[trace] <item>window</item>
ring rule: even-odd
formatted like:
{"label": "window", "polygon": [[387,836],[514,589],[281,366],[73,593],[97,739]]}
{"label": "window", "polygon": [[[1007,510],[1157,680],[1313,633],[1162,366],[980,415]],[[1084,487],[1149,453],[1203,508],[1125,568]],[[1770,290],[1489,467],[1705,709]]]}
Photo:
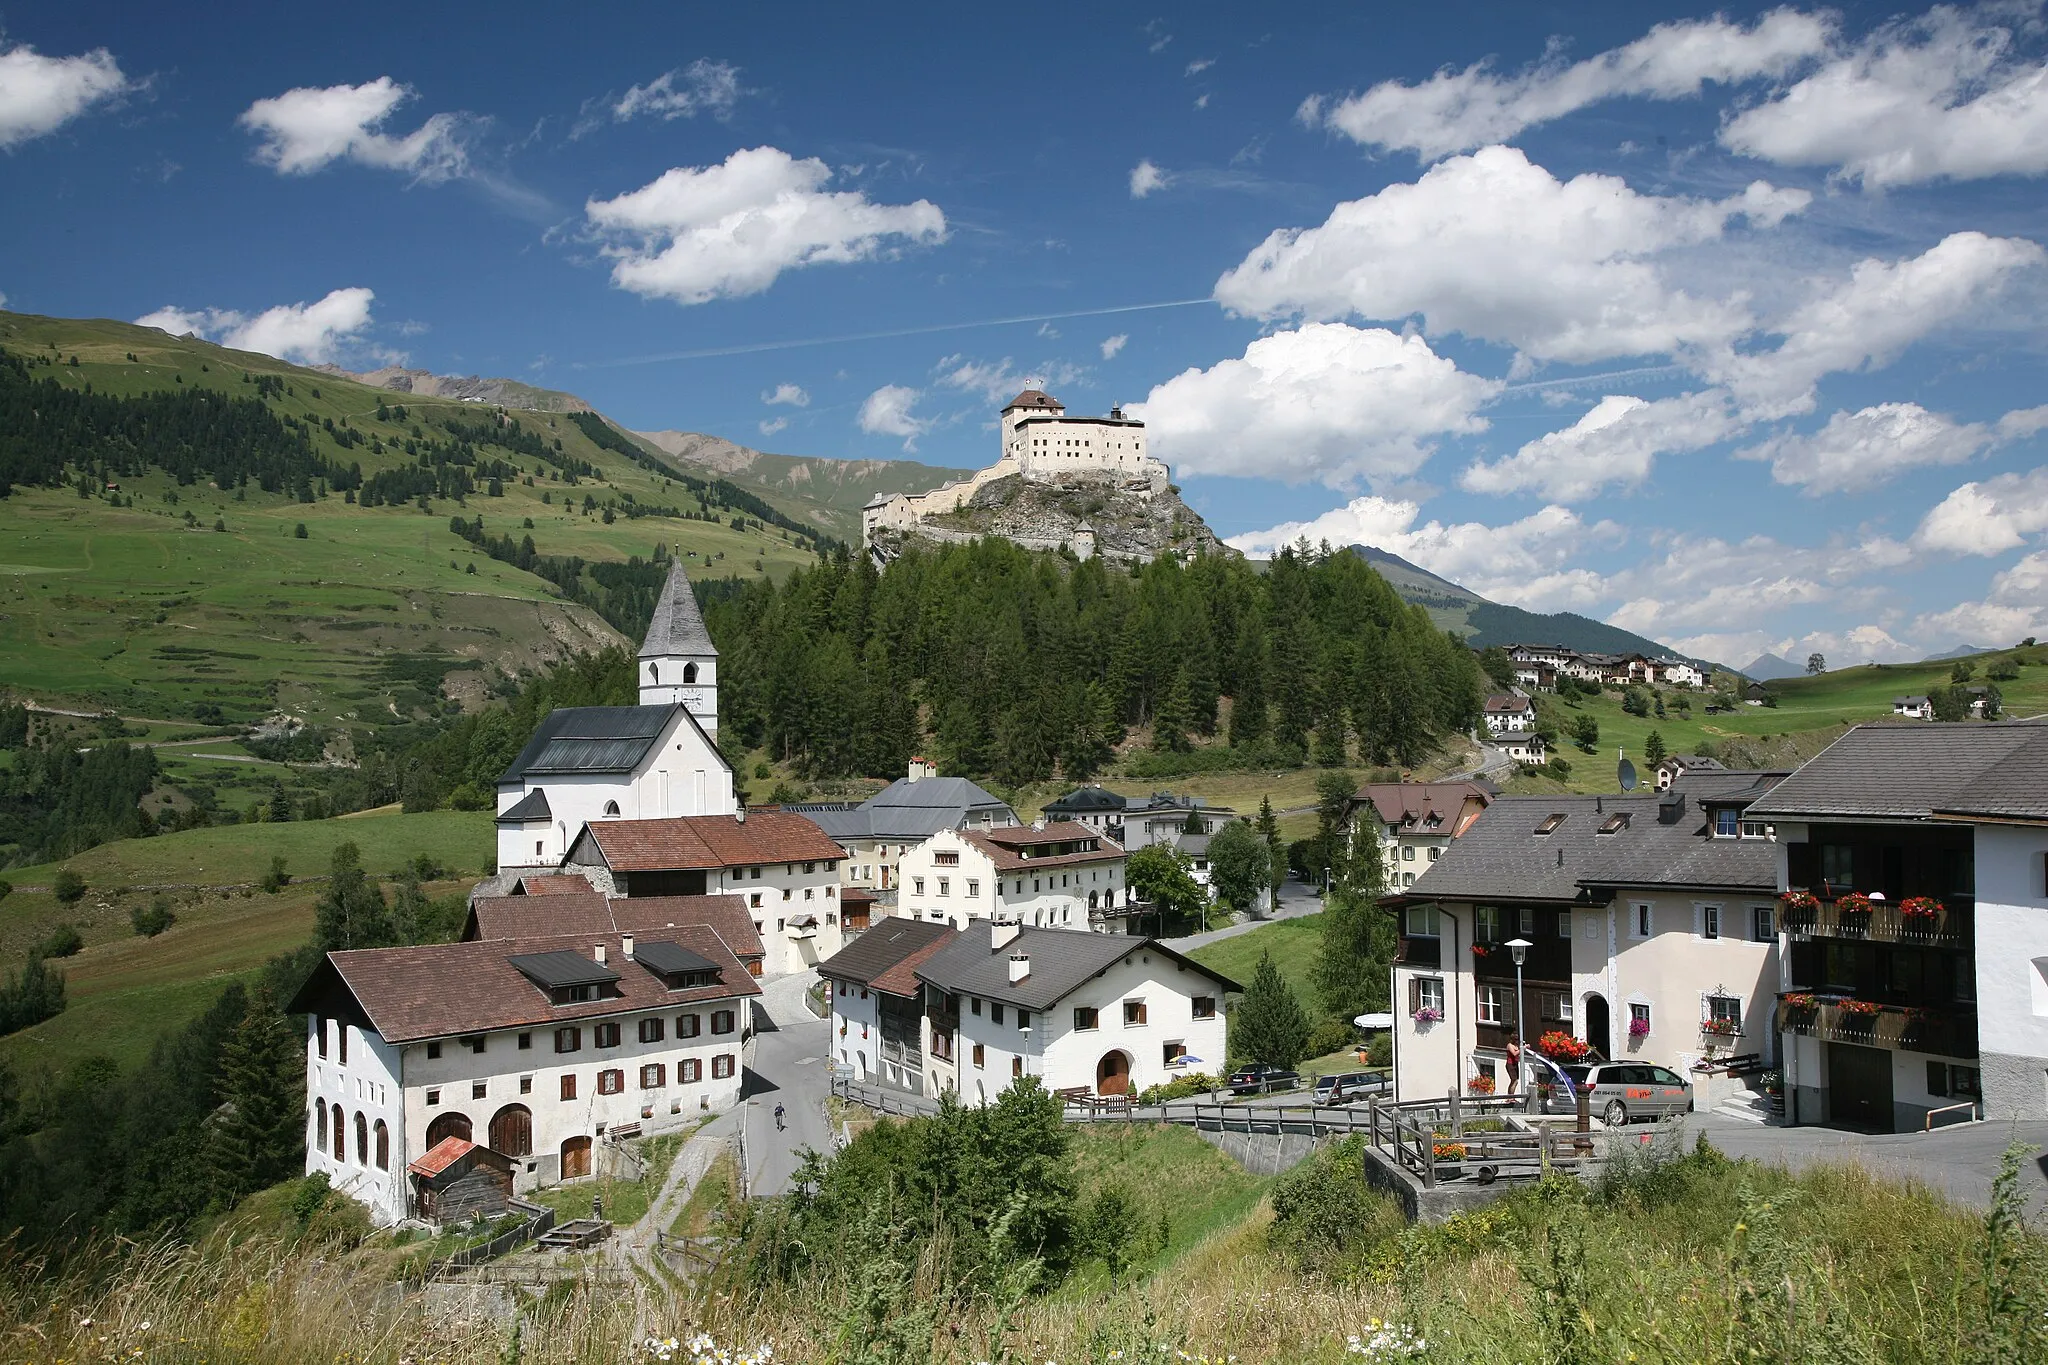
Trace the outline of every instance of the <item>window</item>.
{"label": "window", "polygon": [[1768,837],[1771,827],[1764,821],[1743,820],[1740,825],[1740,837],[1744,839],[1762,839]]}
{"label": "window", "polygon": [[1630,1019],[1629,1032],[1632,1037],[1645,1036],[1651,1031],[1651,1008],[1649,1004],[1632,1002],[1629,1006]]}
{"label": "window", "polygon": [[426,1092],[426,1104],[429,1106],[438,1106],[440,1102],[441,1092],[439,1088],[429,1088]]}
{"label": "window", "polygon": [[1928,1090],[1930,1096],[1941,1098],[1970,1099],[1981,1099],[1981,1081],[1979,1068],[1952,1065],[1930,1060],[1927,1064]]}
{"label": "window", "polygon": [[1568,993],[1550,993],[1545,998],[1544,1008],[1548,1019],[1569,1024],[1574,1020],[1574,1006],[1573,997]]}
{"label": "window", "polygon": [[1406,934],[1415,937],[1441,937],[1441,913],[1437,905],[1409,906],[1406,911]]}
{"label": "window", "polygon": [[1123,1017],[1125,1026],[1129,1027],[1144,1026],[1147,1022],[1147,1008],[1144,1000],[1125,1000],[1123,1004]]}
{"label": "window", "polygon": [[[345,1021],[337,1021],[338,1063],[345,1067],[348,1063],[349,1027]],[[432,1055],[439,1056],[438,1044],[431,1045]]]}
{"label": "window", "polygon": [[749,899],[750,901],[750,907],[757,909],[762,906],[762,894],[758,892],[750,893]]}
{"label": "window", "polygon": [[1706,1021],[1709,1031],[1718,1034],[1731,1035],[1741,1032],[1743,1020],[1742,1002],[1739,997],[1711,994],[1706,999]]}
{"label": "window", "polygon": [[533,1078],[531,1075],[524,1075],[519,1078],[519,1093],[523,1095],[532,1094]]}
{"label": "window", "polygon": [[1172,1066],[1178,1058],[1186,1054],[1186,1049],[1184,1043],[1180,1041],[1167,1041],[1162,1046],[1162,1059],[1164,1065]]}
{"label": "window", "polygon": [[970,997],[970,1011],[975,1016],[980,1016],[982,1013],[982,1000],[978,997]]}
{"label": "window", "polygon": [[696,1083],[702,1080],[702,1063],[700,1059],[691,1058],[682,1060],[678,1065],[678,1083]]}
{"label": "window", "polygon": [[522,1032],[517,1035],[517,1048],[521,1050],[530,1050],[532,1045],[532,1036],[530,1032]]}
{"label": "window", "polygon": [[359,1110],[355,1116],[355,1124],[357,1165],[368,1166],[370,1158],[368,1125],[366,1115]]}
{"label": "window", "polygon": [[1701,923],[1701,936],[1705,939],[1712,940],[1720,938],[1720,907],[1716,905],[1704,905],[1700,907]]}
{"label": "window", "polygon": [[701,1032],[701,1016],[691,1013],[677,1016],[677,1039],[693,1038],[699,1036]]}
{"label": "window", "polygon": [[1771,906],[1754,906],[1752,910],[1752,939],[1758,942],[1772,942],[1775,937],[1774,912]]}
{"label": "window", "polygon": [[1022,1056],[1012,1056],[1011,1071],[1013,1079],[1022,1077],[1023,1073]]}
{"label": "window", "polygon": [[731,1054],[721,1054],[712,1058],[712,1074],[714,1079],[731,1078],[735,1073],[735,1057]]}
{"label": "window", "polygon": [[1028,1029],[1030,1022],[1030,1012],[1021,1009],[1017,1011],[1016,1021],[1017,1027],[1021,1030]]}
{"label": "window", "polygon": [[565,1101],[574,1101],[577,1097],[577,1078],[573,1073],[560,1076],[560,1100]]}
{"label": "window", "polygon": [[487,1082],[481,1081],[472,1082],[472,1099],[485,1099],[487,1094]]}
{"label": "window", "polygon": [[748,878],[757,880],[761,878],[762,874],[762,868],[758,866],[748,868]]}
{"label": "window", "polygon": [[603,809],[603,814],[608,817],[618,817],[621,813],[621,809],[619,805],[616,801],[607,801]]}
{"label": "window", "polygon": [[[317,1041],[317,1055],[323,1060],[328,1057],[328,1050],[327,1021],[316,1017],[314,1021],[315,1025]],[[324,1148],[324,1136],[321,1142]],[[324,1119],[322,1131],[324,1135]]]}
{"label": "window", "polygon": [[913,894],[920,896],[925,895],[925,882],[923,877],[913,877]]}
{"label": "window", "polygon": [[[429,1060],[439,1060],[442,1055],[442,1044],[438,1041],[429,1041],[426,1046],[426,1055]],[[345,1051],[345,1025],[343,1025],[341,1035]]]}
{"label": "window", "polygon": [[991,1002],[990,1016],[992,1023],[1000,1025],[1005,1022],[1004,1005],[998,1002]]}
{"label": "window", "polygon": [[379,1170],[389,1170],[389,1131],[385,1122],[380,1119],[375,1125],[374,1131],[375,1139],[375,1164]]}
{"label": "window", "polygon": [[1075,1007],[1074,1012],[1074,1028],[1081,1031],[1096,1030],[1099,1026],[1098,1010],[1094,1007]]}
{"label": "window", "polygon": [[978,879],[968,879],[966,883],[966,894],[968,898],[978,898],[979,894],[979,883]]}
{"label": "window", "polygon": [[944,877],[937,878],[937,894],[942,897],[950,897],[950,878]]}
{"label": "window", "polygon": [[1194,996],[1191,1001],[1192,1009],[1192,1017],[1196,1019],[1209,1019],[1215,1017],[1216,1009],[1216,1004],[1214,996]]}
{"label": "window", "polygon": [[347,1157],[344,1113],[340,1106],[336,1105],[333,1111],[333,1157],[338,1162],[345,1162]]}
{"label": "window", "polygon": [[942,867],[957,867],[959,863],[959,853],[955,851],[937,851],[934,855],[935,865]]}
{"label": "window", "polygon": [[729,1010],[721,1010],[712,1012],[711,1025],[711,1030],[714,1035],[731,1034],[734,1030],[734,1012]]}
{"label": "window", "polygon": [[643,1043],[650,1043],[663,1041],[665,1033],[665,1020],[657,1018],[644,1018],[639,1021],[638,1029],[639,1041]]}
{"label": "window", "polygon": [[659,1063],[641,1065],[639,1081],[641,1089],[659,1089],[666,1085],[666,1065]]}
{"label": "window", "polygon": [[984,1066],[984,1045],[978,1042],[972,1045],[972,1065],[978,1069]]}
{"label": "window", "polygon": [[321,1151],[325,1150],[327,1143],[327,1106],[325,1100],[316,1098],[316,1136],[315,1149]]}
{"label": "window", "polygon": [[1845,888],[1853,887],[1854,881],[1854,851],[1851,846],[1823,844],[1819,846],[1819,863],[1822,880],[1830,885]]}
{"label": "window", "polygon": [[1410,862],[1414,861],[1415,855],[1415,850],[1413,845],[1402,845],[1401,852],[1402,861]]}
{"label": "window", "polygon": [[1714,838],[1733,838],[1738,836],[1740,820],[1739,812],[1735,808],[1724,807],[1716,809],[1714,819]]}
{"label": "window", "polygon": [[1433,863],[1439,860],[1442,851],[1441,847],[1433,846],[1428,849],[1428,860]]}
{"label": "window", "polygon": [[1568,940],[1572,934],[1572,913],[1568,910],[1556,912],[1556,929],[1557,937]]}
{"label": "window", "polygon": [[597,1092],[601,1095],[616,1094],[622,1092],[624,1083],[624,1072],[618,1069],[606,1069],[599,1072],[597,1078]]}
{"label": "window", "polygon": [[1648,903],[1636,903],[1631,906],[1631,936],[1637,938],[1649,938],[1652,934],[1652,906]]}
{"label": "window", "polygon": [[1445,983],[1441,977],[1418,977],[1411,980],[1411,1000],[1414,1011],[1433,1010],[1441,1017],[1445,1007]]}
{"label": "window", "polygon": [[1504,998],[1508,992],[1502,986],[1481,984],[1478,988],[1477,997],[1478,1006],[1477,1017],[1481,1024],[1500,1025],[1504,1022]]}
{"label": "window", "polygon": [[554,1033],[554,1049],[556,1053],[569,1053],[581,1050],[581,1028],[570,1026],[556,1029]]}
{"label": "window", "polygon": [[1518,910],[1518,931],[1520,936],[1524,938],[1533,938],[1535,931],[1535,912],[1533,908],[1525,907]]}
{"label": "window", "polygon": [[811,874],[815,872],[815,862],[805,862],[802,867],[803,874]]}
{"label": "window", "polygon": [[1474,932],[1475,942],[1489,943],[1501,942],[1500,925],[1500,912],[1497,907],[1481,906],[1475,908],[1475,927]]}
{"label": "window", "polygon": [[482,1055],[486,1050],[486,1038],[480,1035],[464,1037],[461,1041],[476,1055]]}

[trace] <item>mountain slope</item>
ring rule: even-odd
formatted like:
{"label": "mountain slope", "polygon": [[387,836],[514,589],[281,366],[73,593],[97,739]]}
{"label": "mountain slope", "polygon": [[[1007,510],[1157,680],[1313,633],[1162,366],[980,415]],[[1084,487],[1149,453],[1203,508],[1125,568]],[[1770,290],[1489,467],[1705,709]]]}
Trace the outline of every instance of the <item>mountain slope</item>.
{"label": "mountain slope", "polygon": [[1799,666],[1773,653],[1766,652],[1747,665],[1742,671],[1746,676],[1759,681],[1772,681],[1787,678],[1803,676],[1804,670]]}
{"label": "mountain slope", "polygon": [[906,460],[849,460],[769,454],[707,434],[672,430],[630,433],[682,465],[706,469],[845,540],[856,541],[861,529],[861,509],[877,493],[918,493],[966,477],[971,471],[929,466]]}
{"label": "mountain slope", "polygon": [[437,397],[494,404],[534,411],[566,413],[593,411],[589,403],[576,395],[537,387],[511,379],[438,375],[430,371],[390,366],[367,372],[352,372],[335,365],[323,364],[311,368],[337,377],[351,379],[366,386],[421,397]]}

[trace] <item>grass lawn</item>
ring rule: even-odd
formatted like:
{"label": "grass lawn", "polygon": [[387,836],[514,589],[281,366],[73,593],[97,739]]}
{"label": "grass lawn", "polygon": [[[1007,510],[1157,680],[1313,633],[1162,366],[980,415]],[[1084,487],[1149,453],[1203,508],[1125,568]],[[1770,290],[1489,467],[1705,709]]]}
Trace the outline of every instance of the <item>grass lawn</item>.
{"label": "grass lawn", "polygon": [[692,1189],[669,1229],[671,1235],[682,1238],[697,1238],[713,1235],[718,1232],[725,1217],[740,1206],[737,1157],[729,1148],[717,1157]]}
{"label": "grass lawn", "polygon": [[647,1215],[652,1199],[660,1192],[675,1157],[687,1139],[688,1133],[672,1133],[644,1140],[634,1147],[647,1163],[641,1179],[627,1180],[601,1176],[530,1192],[521,1196],[529,1202],[555,1209],[559,1221],[590,1217],[592,1197],[601,1197],[605,1218],[620,1228],[631,1226]]}
{"label": "grass lawn", "polygon": [[249,971],[175,981],[72,999],[65,1011],[40,1025],[0,1038],[0,1058],[19,1073],[46,1067],[61,1069],[86,1056],[106,1055],[126,1070],[145,1061],[158,1038],[201,1015],[231,979],[252,980],[258,973]]}
{"label": "grass lawn", "polygon": [[[1144,1273],[1164,1268],[1212,1234],[1240,1222],[1262,1198],[1271,1181],[1254,1175],[1189,1129],[1172,1125],[1107,1124],[1075,1130],[1072,1158],[1084,1196],[1110,1183],[1120,1185],[1131,1197],[1139,1213],[1137,1241],[1147,1252],[1134,1263],[1133,1272]],[[1098,1262],[1083,1268],[1061,1293],[1090,1293],[1108,1286],[1107,1268]]]}
{"label": "grass lawn", "polygon": [[1312,1019],[1322,1014],[1312,976],[1321,941],[1321,918],[1319,914],[1279,921],[1197,948],[1188,956],[1245,986],[1250,983],[1262,954],[1270,952],[1280,973]]}

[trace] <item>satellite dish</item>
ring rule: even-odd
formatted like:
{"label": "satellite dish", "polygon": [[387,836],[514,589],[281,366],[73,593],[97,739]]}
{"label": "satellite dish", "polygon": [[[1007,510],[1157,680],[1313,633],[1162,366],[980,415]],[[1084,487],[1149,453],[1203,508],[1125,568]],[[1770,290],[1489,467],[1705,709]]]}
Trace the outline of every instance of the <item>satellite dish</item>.
{"label": "satellite dish", "polygon": [[1618,766],[1618,782],[1622,792],[1631,792],[1637,787],[1639,780],[1635,766],[1631,760],[1622,758]]}

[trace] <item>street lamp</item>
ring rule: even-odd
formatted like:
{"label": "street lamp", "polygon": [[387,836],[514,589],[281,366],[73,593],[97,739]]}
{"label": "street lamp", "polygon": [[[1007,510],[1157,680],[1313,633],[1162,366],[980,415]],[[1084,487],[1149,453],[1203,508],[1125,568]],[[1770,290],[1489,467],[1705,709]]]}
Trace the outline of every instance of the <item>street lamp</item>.
{"label": "street lamp", "polygon": [[1520,1048],[1517,1058],[1516,1084],[1523,1090],[1525,1109],[1529,1103],[1529,1091],[1526,1079],[1526,1056],[1529,1045],[1525,1028],[1523,970],[1528,950],[1532,945],[1529,940],[1518,937],[1505,944],[1510,951],[1516,970],[1517,1024],[1516,1035]]}

